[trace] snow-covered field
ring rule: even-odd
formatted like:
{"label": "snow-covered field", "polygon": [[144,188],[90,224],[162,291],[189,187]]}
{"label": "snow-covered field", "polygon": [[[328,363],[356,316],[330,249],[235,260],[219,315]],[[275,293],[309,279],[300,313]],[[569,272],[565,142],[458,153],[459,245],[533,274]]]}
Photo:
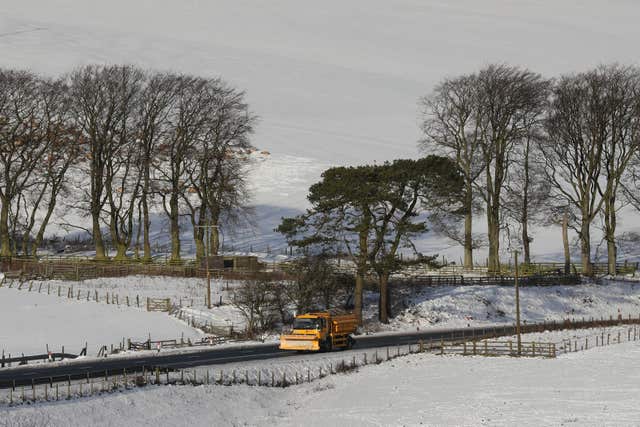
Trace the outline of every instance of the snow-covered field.
{"label": "snow-covered field", "polygon": [[[237,332],[244,329],[245,321],[239,310],[231,304],[233,290],[242,283],[235,281],[212,278],[211,285],[213,309],[208,310],[206,302],[207,288],[207,279],[191,278],[182,278],[144,275],[113,278],[100,278],[81,281],[69,281],[55,280],[30,282],[34,290],[46,289],[50,287],[52,294],[57,295],[57,290],[60,286],[63,297],[67,295],[68,289],[71,288],[75,296],[80,291],[81,299],[85,300],[88,292],[91,300],[95,300],[96,291],[100,302],[105,304],[108,294],[112,302],[117,296],[119,304],[124,304],[128,296],[131,305],[135,305],[138,300],[143,308],[147,298],[169,298],[173,307],[175,315],[187,321],[193,319],[199,324],[205,324],[221,327],[233,327]],[[27,289],[28,285],[24,285],[23,290]]]}
{"label": "snow-covered field", "polygon": [[53,351],[60,351],[63,345],[66,352],[77,354],[88,342],[88,355],[95,355],[100,346],[116,344],[127,338],[143,341],[151,334],[152,339],[180,338],[184,334],[185,339],[203,336],[200,332],[175,318],[159,312],[150,313],[139,309],[123,306],[109,305],[63,298],[55,296],[2,287],[0,291],[0,350],[16,355],[20,353],[29,354],[46,354],[46,344]]}
{"label": "snow-covered field", "polygon": [[[438,0],[354,0],[349,2],[329,0],[311,5],[294,0],[129,1],[41,0],[4,0],[0,17],[0,67],[26,67],[46,74],[63,73],[85,63],[134,63],[146,68],[166,69],[208,76],[217,74],[246,91],[249,104],[261,118],[254,140],[255,145],[272,153],[252,174],[258,229],[227,237],[225,242],[236,249],[262,251],[284,249],[282,238],[272,231],[279,218],[304,210],[306,190],[329,165],[350,164],[418,156],[417,143],[420,137],[418,99],[429,92],[442,77],[473,71],[493,61],[524,65],[549,76],[582,70],[604,62],[637,63],[636,42],[640,35],[640,4],[631,1],[565,0],[514,1],[510,0],[461,0],[454,2]],[[557,229],[536,229],[532,248],[535,260],[557,259],[562,245]],[[459,259],[459,247],[429,234],[418,245],[424,252],[446,254],[448,259]],[[638,216],[620,218],[619,231],[632,230]],[[158,220],[155,236],[166,241],[166,225]],[[477,232],[483,232],[486,221],[480,217],[474,226]],[[478,251],[478,261],[484,261],[483,251]]]}
{"label": "snow-covered field", "polygon": [[193,426],[270,425],[287,426],[310,425],[371,426],[421,425],[440,426],[514,426],[568,425],[587,426],[635,426],[640,418],[637,396],[640,391],[640,374],[634,367],[640,354],[638,341],[565,355],[552,359],[532,359],[465,357],[445,357],[423,354],[416,354],[361,368],[355,373],[334,375],[311,383],[282,389],[244,386],[174,386],[151,388],[86,399],[0,410],[0,426],[42,425],[57,426],[94,425],[189,425]]}

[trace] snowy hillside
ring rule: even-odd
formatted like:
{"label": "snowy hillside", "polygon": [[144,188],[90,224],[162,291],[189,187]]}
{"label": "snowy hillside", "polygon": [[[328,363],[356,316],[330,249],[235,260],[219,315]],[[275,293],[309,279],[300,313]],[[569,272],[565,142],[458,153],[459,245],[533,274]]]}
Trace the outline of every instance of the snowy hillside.
{"label": "snowy hillside", "polygon": [[[311,4],[292,0],[256,1],[142,0],[138,1],[26,0],[5,0],[0,17],[0,67],[25,67],[48,74],[64,72],[83,64],[96,62],[133,63],[146,67],[221,76],[248,92],[248,102],[261,118],[253,144],[273,154],[253,174],[257,215],[258,246],[282,247],[281,239],[272,231],[280,216],[292,214],[304,208],[306,189],[328,165],[377,161],[418,155],[416,143],[420,137],[417,100],[445,76],[471,71],[491,62],[505,62],[526,66],[550,76],[580,70],[605,62],[635,63],[640,5],[632,1],[616,0],[611,2],[567,0],[563,1],[461,0],[454,3],[440,0],[359,0],[347,2],[332,0]],[[552,229],[536,233],[532,251],[539,259],[559,253],[560,242]],[[440,239],[425,239],[420,247],[458,259],[459,249]],[[629,218],[620,221],[621,232],[634,225]],[[237,239],[243,250],[253,233]],[[484,221],[478,220],[476,230],[484,229]]]}

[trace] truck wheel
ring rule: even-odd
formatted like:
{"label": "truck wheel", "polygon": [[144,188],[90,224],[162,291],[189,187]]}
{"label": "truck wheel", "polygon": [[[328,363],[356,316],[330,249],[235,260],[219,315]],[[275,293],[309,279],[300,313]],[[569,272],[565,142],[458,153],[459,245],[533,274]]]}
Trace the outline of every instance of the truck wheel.
{"label": "truck wheel", "polygon": [[355,341],[350,335],[347,340],[347,349],[352,349],[352,348],[355,343]]}
{"label": "truck wheel", "polygon": [[332,349],[332,341],[330,337],[329,337],[323,341],[321,345],[321,350],[324,351],[331,351]]}

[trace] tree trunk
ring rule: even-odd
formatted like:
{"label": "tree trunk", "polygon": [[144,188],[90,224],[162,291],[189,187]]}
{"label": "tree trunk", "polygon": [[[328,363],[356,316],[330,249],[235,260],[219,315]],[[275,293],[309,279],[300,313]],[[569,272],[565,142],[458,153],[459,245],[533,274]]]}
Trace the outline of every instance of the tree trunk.
{"label": "tree trunk", "polygon": [[605,221],[605,238],[607,242],[607,250],[608,274],[613,276],[617,273],[616,269],[617,253],[615,238],[616,223],[615,204],[615,197],[608,197],[605,201],[604,217]]}
{"label": "tree trunk", "polygon": [[590,259],[591,252],[590,243],[590,223],[584,215],[581,224],[580,236],[581,244],[581,252],[582,270],[584,275],[589,277],[593,275],[593,271],[592,266]]}
{"label": "tree trunk", "polygon": [[363,273],[358,272],[355,279],[354,302],[354,311],[360,324],[362,323],[362,308],[363,294],[364,282],[365,278]]}
{"label": "tree trunk", "polygon": [[568,275],[570,272],[570,252],[568,234],[568,214],[565,212],[563,216],[562,227],[562,235],[564,251],[564,273]]}
{"label": "tree trunk", "polygon": [[8,222],[9,216],[9,205],[6,200],[6,198],[3,198],[2,203],[0,210],[0,257],[8,257],[12,256],[11,241],[9,230],[9,226]]}
{"label": "tree trunk", "polygon": [[379,309],[379,318],[380,322],[385,324],[389,322],[390,307],[389,288],[388,284],[389,276],[389,272],[383,272],[379,274],[379,286],[380,290]]}
{"label": "tree trunk", "polygon": [[205,229],[199,228],[194,227],[193,235],[194,237],[194,241],[196,249],[196,260],[199,265],[204,265],[205,255],[206,250],[204,242],[204,237]]}
{"label": "tree trunk", "polygon": [[472,218],[473,214],[472,209],[472,192],[471,185],[467,185],[465,196],[465,206],[464,235],[464,269],[473,269],[473,248],[472,225]]}
{"label": "tree trunk", "polygon": [[51,217],[55,208],[55,201],[57,194],[52,196],[53,201],[49,203],[46,214],[41,223],[35,238],[33,242],[31,247],[30,256],[36,257],[38,248],[40,247],[44,239],[44,234]]}
{"label": "tree trunk", "polygon": [[142,223],[143,231],[143,262],[151,262],[152,258],[151,251],[150,232],[150,228],[151,224],[147,197],[148,185],[148,177],[145,177],[145,189],[142,195],[142,209],[143,219]]}
{"label": "tree trunk", "polygon": [[92,229],[96,253],[95,258],[97,260],[105,260],[107,257],[102,233],[100,225],[99,215],[92,214]]}
{"label": "tree trunk", "polygon": [[531,262],[530,251],[530,242],[528,234],[528,229],[527,220],[525,217],[522,223],[522,236],[523,246],[524,264],[528,266]]}
{"label": "tree trunk", "polygon": [[488,208],[488,230],[489,246],[488,269],[490,273],[498,274],[500,271],[499,244],[499,213],[490,206]]}
{"label": "tree trunk", "polygon": [[354,310],[360,324],[362,323],[363,293],[365,275],[367,271],[368,253],[368,243],[369,231],[371,219],[367,216],[362,224],[362,228],[359,232],[359,253],[357,261],[357,270],[354,297]]}
{"label": "tree trunk", "polygon": [[[220,250],[219,230],[218,227],[212,227],[211,229],[210,242],[210,249],[211,255],[218,255]],[[217,225],[217,221],[212,223],[212,225]]]}
{"label": "tree trunk", "polygon": [[178,194],[174,191],[170,198],[170,223],[171,245],[171,262],[180,262],[181,258],[180,227],[179,229],[179,217]]}
{"label": "tree trunk", "polygon": [[117,241],[114,242],[116,249],[116,254],[114,258],[115,261],[125,261],[127,258],[126,254],[128,247],[129,246],[125,243]]}

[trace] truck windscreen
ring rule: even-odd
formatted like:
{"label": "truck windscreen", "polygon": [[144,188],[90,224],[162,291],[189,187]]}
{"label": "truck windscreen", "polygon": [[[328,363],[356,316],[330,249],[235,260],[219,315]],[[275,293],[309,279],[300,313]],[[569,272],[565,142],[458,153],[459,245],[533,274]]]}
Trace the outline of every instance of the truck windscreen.
{"label": "truck windscreen", "polygon": [[294,320],[293,329],[320,329],[320,323],[319,319],[298,318]]}

